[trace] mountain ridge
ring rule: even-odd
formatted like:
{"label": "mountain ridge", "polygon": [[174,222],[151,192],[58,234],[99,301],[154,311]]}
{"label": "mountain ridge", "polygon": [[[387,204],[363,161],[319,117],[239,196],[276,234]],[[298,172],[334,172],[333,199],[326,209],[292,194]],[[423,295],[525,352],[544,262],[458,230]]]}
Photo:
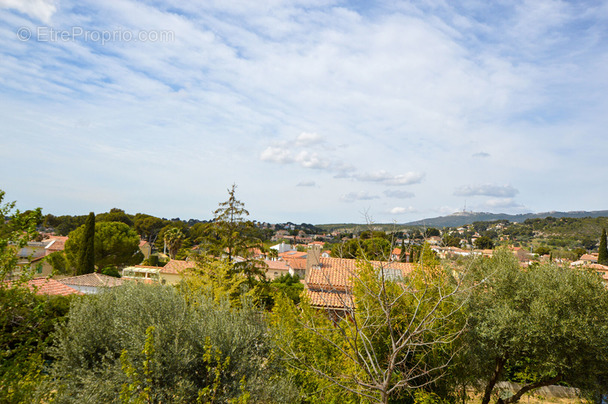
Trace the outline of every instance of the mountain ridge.
{"label": "mountain ridge", "polygon": [[409,226],[446,227],[457,227],[467,225],[477,221],[484,221],[507,220],[510,222],[522,222],[528,219],[542,219],[550,216],[555,218],[568,217],[572,218],[597,217],[608,217],[608,210],[601,210],[597,211],[571,211],[565,212],[555,211],[536,213],[514,214],[482,212],[456,212],[450,215],[423,219],[403,224]]}

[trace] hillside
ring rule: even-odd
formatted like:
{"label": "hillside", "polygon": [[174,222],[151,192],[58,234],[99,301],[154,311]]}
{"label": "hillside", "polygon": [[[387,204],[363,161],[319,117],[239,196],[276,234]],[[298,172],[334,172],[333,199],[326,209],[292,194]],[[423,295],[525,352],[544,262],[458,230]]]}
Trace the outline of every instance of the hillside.
{"label": "hillside", "polygon": [[477,212],[458,212],[451,215],[424,219],[412,222],[406,223],[405,226],[421,226],[441,228],[444,227],[457,227],[467,225],[475,222],[503,220],[507,220],[512,223],[516,222],[521,223],[528,219],[543,219],[547,217],[562,218],[562,217],[571,218],[583,218],[588,217],[592,218],[603,217],[608,217],[608,210],[603,210],[599,211],[590,211],[550,212],[521,214],[513,215],[501,213]]}

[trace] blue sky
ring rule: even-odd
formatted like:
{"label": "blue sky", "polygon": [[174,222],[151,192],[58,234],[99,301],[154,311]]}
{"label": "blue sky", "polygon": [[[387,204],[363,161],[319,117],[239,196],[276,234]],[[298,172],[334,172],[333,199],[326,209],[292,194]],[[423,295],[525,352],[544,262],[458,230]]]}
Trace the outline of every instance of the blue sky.
{"label": "blue sky", "polygon": [[414,1],[406,2],[278,1],[136,1],[0,0],[0,188],[23,209],[37,207],[56,215],[107,211],[114,207],[166,217],[209,219],[232,183],[254,219],[262,221],[322,223],[343,222],[404,222],[466,210],[510,213],[606,209],[608,162],[608,1]]}

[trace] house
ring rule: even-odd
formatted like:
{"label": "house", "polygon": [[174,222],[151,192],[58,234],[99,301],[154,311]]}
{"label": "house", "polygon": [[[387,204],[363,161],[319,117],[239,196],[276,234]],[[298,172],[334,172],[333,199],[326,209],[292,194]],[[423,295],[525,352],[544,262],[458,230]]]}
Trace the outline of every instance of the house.
{"label": "house", "polygon": [[140,240],[139,247],[139,248],[142,253],[144,257],[144,259],[149,259],[151,255],[152,251],[152,247],[150,243],[148,241],[144,240]]}
{"label": "house", "polygon": [[290,251],[295,251],[295,248],[290,244],[286,244],[285,242],[281,242],[281,243],[270,247],[270,249],[276,250],[279,254]]}
{"label": "house", "polygon": [[[399,261],[401,258],[401,248],[397,247],[393,249],[390,256],[390,260],[393,261]],[[406,262],[409,262],[410,260],[410,254],[406,252],[405,254]]]}
{"label": "house", "polygon": [[91,273],[82,275],[56,279],[61,283],[85,294],[94,294],[99,292],[102,288],[119,286],[125,283],[123,279],[97,273]]}
{"label": "house", "polygon": [[280,254],[279,255],[279,259],[285,261],[290,268],[290,273],[292,276],[297,275],[301,278],[305,277],[307,261],[307,252],[294,251],[290,251]]}
{"label": "house", "polygon": [[[64,296],[73,295],[83,295],[83,293],[75,289],[63,284],[56,280],[48,278],[37,278],[29,280],[25,284],[25,286],[38,295]],[[7,282],[11,283],[10,281]]]}
{"label": "house", "polygon": [[182,279],[185,272],[196,267],[196,261],[176,260],[170,260],[165,266],[160,269],[160,279],[161,283],[166,284],[175,284],[179,283]]}
{"label": "house", "polygon": [[[321,257],[320,249],[312,247],[308,252],[305,279],[305,294],[313,307],[328,311],[333,318],[340,317],[356,308],[352,293],[353,279],[357,274],[359,261],[354,259]],[[374,268],[382,270],[387,278],[399,280],[413,269],[412,263],[369,261]]]}
{"label": "house", "polygon": [[282,276],[290,273],[290,266],[285,261],[279,260],[264,260],[266,267],[266,279],[273,280]]}
{"label": "house", "polygon": [[178,260],[170,260],[164,267],[153,266],[137,265],[129,267],[123,269],[122,274],[122,278],[129,280],[142,281],[140,282],[149,283],[176,284],[181,281],[185,272],[189,269],[196,267],[196,262],[192,261]]}
{"label": "house", "polygon": [[122,270],[121,275],[121,279],[140,282],[145,283],[161,283],[160,272],[162,267],[152,266],[136,265],[134,266],[126,267]]}

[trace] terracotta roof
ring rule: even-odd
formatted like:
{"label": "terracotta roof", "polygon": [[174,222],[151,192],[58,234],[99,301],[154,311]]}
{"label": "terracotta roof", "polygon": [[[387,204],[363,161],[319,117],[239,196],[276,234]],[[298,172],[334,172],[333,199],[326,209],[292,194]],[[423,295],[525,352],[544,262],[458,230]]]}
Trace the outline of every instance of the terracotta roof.
{"label": "terracotta roof", "polygon": [[354,308],[353,296],[349,293],[335,291],[331,292],[314,290],[306,290],[305,294],[313,306],[322,307],[329,309],[335,309]]}
{"label": "terracotta roof", "polygon": [[579,260],[588,261],[592,261],[597,262],[598,258],[598,256],[594,254],[583,254],[579,259]]}
{"label": "terracotta roof", "polygon": [[[353,259],[333,258],[320,257],[320,266],[314,266],[309,269],[306,279],[306,283],[310,288],[326,290],[345,290],[350,289],[352,276],[358,271],[358,261]],[[412,263],[370,261],[375,268],[382,268],[399,271],[403,276],[412,270]]]}
{"label": "terracotta roof", "polygon": [[306,257],[308,253],[300,251],[294,250],[291,251],[287,251],[282,253],[277,254],[282,258],[284,259],[291,258],[301,258]]}
{"label": "terracotta roof", "polygon": [[46,238],[43,242],[48,242],[48,243],[46,247],[47,254],[49,254],[56,251],[63,251],[65,247],[65,243],[69,237],[65,236],[50,236]]}
{"label": "terracotta roof", "polygon": [[175,260],[171,260],[163,267],[162,267],[160,272],[163,274],[181,274],[184,270],[197,267],[195,261]]}
{"label": "terracotta roof", "polygon": [[306,262],[307,262],[306,258],[301,258],[297,257],[295,258],[284,258],[285,261],[292,269],[297,270],[305,270],[306,268]]}
{"label": "terracotta roof", "polygon": [[608,266],[592,263],[594,264],[590,264],[584,265],[585,268],[589,268],[602,271],[608,271]]}
{"label": "terracotta roof", "polygon": [[96,273],[90,273],[83,275],[59,279],[58,281],[65,285],[83,286],[94,287],[111,287],[118,286],[122,285],[124,281],[122,279],[102,274]]}
{"label": "terracotta roof", "polygon": [[77,290],[63,284],[54,279],[40,278],[36,278],[27,282],[26,285],[32,291],[36,290],[36,294],[41,295],[61,295],[63,296],[75,294],[78,295],[83,295],[83,293]]}
{"label": "terracotta roof", "polygon": [[288,271],[289,267],[285,261],[275,260],[264,260],[264,261],[267,266],[269,270],[277,270]]}

